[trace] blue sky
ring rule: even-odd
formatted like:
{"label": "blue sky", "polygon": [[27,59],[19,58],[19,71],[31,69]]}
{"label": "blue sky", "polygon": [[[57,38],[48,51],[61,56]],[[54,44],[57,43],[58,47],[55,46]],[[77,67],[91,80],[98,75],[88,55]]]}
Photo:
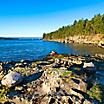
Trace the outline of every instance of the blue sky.
{"label": "blue sky", "polygon": [[86,18],[90,19],[91,18],[95,15],[100,13],[103,14],[104,12],[104,0],[0,0],[0,37],[41,37],[44,32],[46,33],[49,32],[53,31],[64,25],[72,24],[75,19],[77,20],[82,18]]}

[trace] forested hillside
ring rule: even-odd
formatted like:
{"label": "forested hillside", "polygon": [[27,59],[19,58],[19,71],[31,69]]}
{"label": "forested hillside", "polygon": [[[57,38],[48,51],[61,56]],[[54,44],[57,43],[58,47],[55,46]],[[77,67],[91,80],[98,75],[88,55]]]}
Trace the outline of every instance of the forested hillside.
{"label": "forested hillside", "polygon": [[44,33],[43,35],[43,39],[49,40],[56,39],[63,39],[67,38],[71,36],[81,36],[85,35],[83,36],[89,36],[87,35],[93,36],[97,34],[103,35],[104,33],[104,13],[103,15],[97,14],[99,15],[95,15],[91,20],[85,19],[81,19],[77,21],[76,19],[72,25],[64,26],[53,32],[49,33]]}

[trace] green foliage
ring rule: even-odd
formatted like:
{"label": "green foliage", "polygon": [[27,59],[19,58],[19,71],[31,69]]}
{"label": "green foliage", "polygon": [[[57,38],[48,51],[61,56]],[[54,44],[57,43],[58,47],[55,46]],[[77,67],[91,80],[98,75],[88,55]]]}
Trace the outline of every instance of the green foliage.
{"label": "green foliage", "polygon": [[54,68],[55,71],[60,71],[60,68]]}
{"label": "green foliage", "polygon": [[47,33],[44,33],[43,35],[43,39],[50,39],[48,40],[55,39],[64,39],[70,37],[68,36],[81,35],[91,35],[100,34],[104,34],[104,13],[103,15],[97,14],[99,15],[95,15],[91,20],[85,19],[86,20],[82,19],[81,19],[78,21],[75,20],[73,24],[70,26],[71,25],[65,26],[64,26],[61,28],[60,28],[57,30],[53,32],[45,34]]}
{"label": "green foliage", "polygon": [[4,98],[9,90],[8,88],[0,86],[0,99]]}
{"label": "green foliage", "polygon": [[87,92],[90,97],[91,98],[95,99],[99,101],[101,104],[104,100],[104,94],[103,96],[104,90],[104,86],[102,85],[95,85],[91,88],[92,89]]}
{"label": "green foliage", "polygon": [[62,77],[67,76],[72,74],[72,71],[65,71],[62,75]]}

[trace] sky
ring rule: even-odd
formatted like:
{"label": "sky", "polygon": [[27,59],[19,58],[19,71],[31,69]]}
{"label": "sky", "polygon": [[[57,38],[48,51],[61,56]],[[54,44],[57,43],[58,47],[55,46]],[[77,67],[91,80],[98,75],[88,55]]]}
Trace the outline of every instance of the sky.
{"label": "sky", "polygon": [[63,26],[65,26],[73,23],[74,20],[77,20],[82,18],[86,19],[86,18],[90,19],[95,15],[101,13],[99,14],[103,14],[104,12],[104,0],[0,0],[0,37],[42,37],[43,33],[48,33],[54,31]]}

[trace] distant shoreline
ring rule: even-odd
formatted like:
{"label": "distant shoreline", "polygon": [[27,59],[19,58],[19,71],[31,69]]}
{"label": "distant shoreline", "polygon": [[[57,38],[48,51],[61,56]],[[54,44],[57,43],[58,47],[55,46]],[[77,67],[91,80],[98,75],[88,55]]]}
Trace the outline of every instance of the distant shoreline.
{"label": "distant shoreline", "polygon": [[18,40],[18,38],[14,38],[4,37],[0,37],[0,40]]}
{"label": "distant shoreline", "polygon": [[27,39],[33,39],[31,40],[36,39],[43,39],[40,37],[0,37],[0,40],[14,40]]}

